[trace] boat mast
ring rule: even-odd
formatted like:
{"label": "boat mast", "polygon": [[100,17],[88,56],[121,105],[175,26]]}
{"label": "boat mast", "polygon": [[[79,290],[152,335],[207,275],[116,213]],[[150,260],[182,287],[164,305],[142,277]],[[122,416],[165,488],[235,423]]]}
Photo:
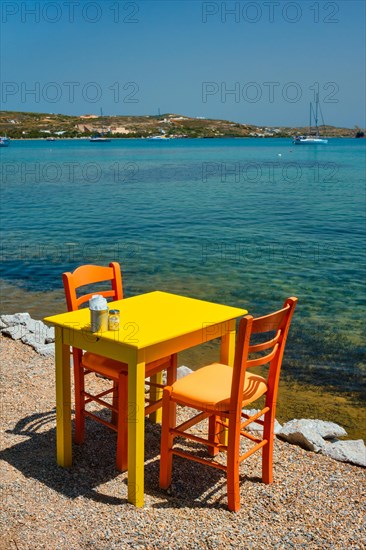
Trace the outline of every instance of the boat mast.
{"label": "boat mast", "polygon": [[310,105],[309,122],[309,135],[311,135],[311,131],[312,115],[312,104],[310,101]]}
{"label": "boat mast", "polygon": [[318,109],[319,99],[319,95],[317,92],[316,96],[315,111],[315,126],[316,136],[319,136],[318,123]]}

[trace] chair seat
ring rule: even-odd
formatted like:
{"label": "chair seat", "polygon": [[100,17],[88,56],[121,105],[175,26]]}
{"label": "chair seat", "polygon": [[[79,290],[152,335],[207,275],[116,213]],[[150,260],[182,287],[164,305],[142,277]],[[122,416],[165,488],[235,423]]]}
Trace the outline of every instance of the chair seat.
{"label": "chair seat", "polygon": [[[113,380],[117,381],[121,372],[127,375],[128,371],[128,364],[104,357],[87,351],[82,358],[83,367]],[[146,377],[151,376],[170,366],[171,357],[168,356],[150,363],[146,365]]]}
{"label": "chair seat", "polygon": [[[173,389],[171,396],[176,401],[181,401],[185,404],[201,410],[218,410],[225,411],[229,410],[233,368],[224,364],[217,363],[213,363],[194,372],[174,383],[172,387]],[[245,376],[242,407],[264,395],[268,388],[266,381],[263,377],[246,371]]]}
{"label": "chair seat", "polygon": [[86,352],[82,358],[82,363],[85,368],[106,377],[117,381],[121,372],[125,373],[127,376],[128,369],[128,365],[124,363],[101,356],[90,352]]}

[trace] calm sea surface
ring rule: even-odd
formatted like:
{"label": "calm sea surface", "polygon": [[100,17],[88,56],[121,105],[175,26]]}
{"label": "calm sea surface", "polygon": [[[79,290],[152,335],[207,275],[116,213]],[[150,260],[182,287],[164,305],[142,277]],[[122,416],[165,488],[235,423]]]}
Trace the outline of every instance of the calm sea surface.
{"label": "calm sea surface", "polygon": [[246,308],[255,316],[280,307],[286,296],[297,295],[300,301],[294,319],[284,372],[298,381],[348,392],[360,392],[364,378],[365,256],[365,140],[332,139],[326,146],[296,146],[286,139],[204,139],[161,142],[143,140],[117,140],[101,144],[80,140],[52,142],[42,141],[12,141],[10,147],[1,149],[2,271],[2,312],[29,310],[37,317],[64,310],[61,273],[84,263],[107,263],[114,259],[122,264],[126,296],[158,289]]}

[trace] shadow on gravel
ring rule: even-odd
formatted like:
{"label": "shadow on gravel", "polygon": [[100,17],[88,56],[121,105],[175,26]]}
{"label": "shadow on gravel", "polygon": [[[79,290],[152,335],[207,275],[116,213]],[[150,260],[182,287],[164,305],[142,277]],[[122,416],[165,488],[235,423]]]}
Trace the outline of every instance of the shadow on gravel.
{"label": "shadow on gravel", "polygon": [[[16,436],[23,436],[23,440],[0,452],[0,458],[10,464],[25,476],[33,478],[68,498],[82,497],[111,505],[120,505],[127,502],[127,473],[116,470],[115,465],[116,441],[116,434],[103,426],[87,419],[86,424],[86,435],[84,444],[80,446],[73,444],[73,468],[63,468],[58,466],[56,462],[56,411],[54,409],[46,412],[36,413],[21,419],[15,424],[14,428],[6,431],[4,437],[8,434]],[[146,422],[145,431],[145,459],[148,461],[159,455],[160,439],[160,427]],[[98,487],[119,477],[121,488],[121,498],[101,493]]]}
{"label": "shadow on gravel", "polygon": [[[157,509],[185,508],[190,509],[195,508],[199,509],[204,508],[218,509],[228,511],[227,504],[227,492],[226,477],[225,473],[211,467],[205,466],[192,461],[185,460],[179,457],[174,457],[173,464],[172,485],[166,490],[159,489],[159,463],[158,459],[154,464],[158,472],[153,472],[153,478],[157,480],[157,484],[148,492],[160,500],[151,506]],[[242,474],[240,477],[240,485],[242,486],[246,483],[262,483],[261,478]],[[203,452],[201,456],[207,458],[207,454]],[[196,456],[200,456],[200,453],[195,452]]]}
{"label": "shadow on gravel", "polygon": [[[6,461],[28,478],[33,478],[69,499],[81,497],[109,505],[127,504],[127,473],[115,470],[116,434],[103,426],[87,419],[85,443],[81,446],[73,445],[73,468],[60,468],[56,462],[56,432],[55,427],[56,411],[53,409],[46,412],[36,413],[23,418],[16,423],[13,429],[5,431],[10,435],[25,438],[0,452],[0,459]],[[176,457],[174,461],[172,486],[166,491],[160,490],[159,482],[160,426],[146,421],[145,426],[145,493],[159,499],[152,505],[156,508],[206,507],[208,503],[215,508],[226,508],[226,477],[222,472]],[[115,480],[121,485],[121,497],[114,496],[116,492],[114,485],[113,491],[114,495],[107,495],[108,487],[98,488]],[[260,482],[259,478],[242,476],[241,481]]]}

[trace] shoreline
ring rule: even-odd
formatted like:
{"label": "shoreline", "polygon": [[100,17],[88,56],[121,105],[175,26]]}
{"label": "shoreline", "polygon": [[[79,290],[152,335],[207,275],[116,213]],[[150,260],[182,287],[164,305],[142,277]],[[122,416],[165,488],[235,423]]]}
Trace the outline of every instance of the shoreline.
{"label": "shoreline", "polygon": [[[221,136],[190,136],[188,137],[170,137],[166,139],[166,141],[185,140],[200,140],[204,139],[217,140],[225,140],[232,139],[239,140],[244,139],[246,140],[251,139],[260,140],[267,139],[265,140],[271,139],[280,140],[278,139],[292,140],[294,136]],[[90,141],[91,136],[87,136],[83,137],[58,137],[54,140],[50,141],[50,143],[61,141]],[[107,136],[111,141],[116,140],[144,140],[150,141],[148,137],[130,137],[117,136],[119,137]],[[40,138],[8,138],[12,141],[48,141],[48,139],[39,137]],[[355,139],[366,139],[364,138],[356,138],[355,136],[343,135],[338,136],[332,136],[327,138],[332,140],[339,139],[349,139],[353,141]]]}
{"label": "shoreline", "polygon": [[[87,138],[94,134],[107,135],[109,139],[114,136],[123,139],[127,136],[131,138],[144,138],[155,137],[163,135],[171,139],[184,138],[200,139],[205,138],[211,139],[237,137],[256,137],[260,138],[275,137],[292,138],[297,135],[306,135],[312,130],[306,125],[283,125],[273,124],[269,125],[212,118],[166,113],[162,115],[75,115],[33,112],[11,111],[0,111],[0,124],[2,128],[1,133],[20,138],[24,135],[36,136],[42,139],[44,133],[56,137],[58,132],[62,132],[70,137]],[[336,126],[323,123],[319,128],[320,133],[325,137],[364,137],[364,130],[358,126],[354,127]]]}

